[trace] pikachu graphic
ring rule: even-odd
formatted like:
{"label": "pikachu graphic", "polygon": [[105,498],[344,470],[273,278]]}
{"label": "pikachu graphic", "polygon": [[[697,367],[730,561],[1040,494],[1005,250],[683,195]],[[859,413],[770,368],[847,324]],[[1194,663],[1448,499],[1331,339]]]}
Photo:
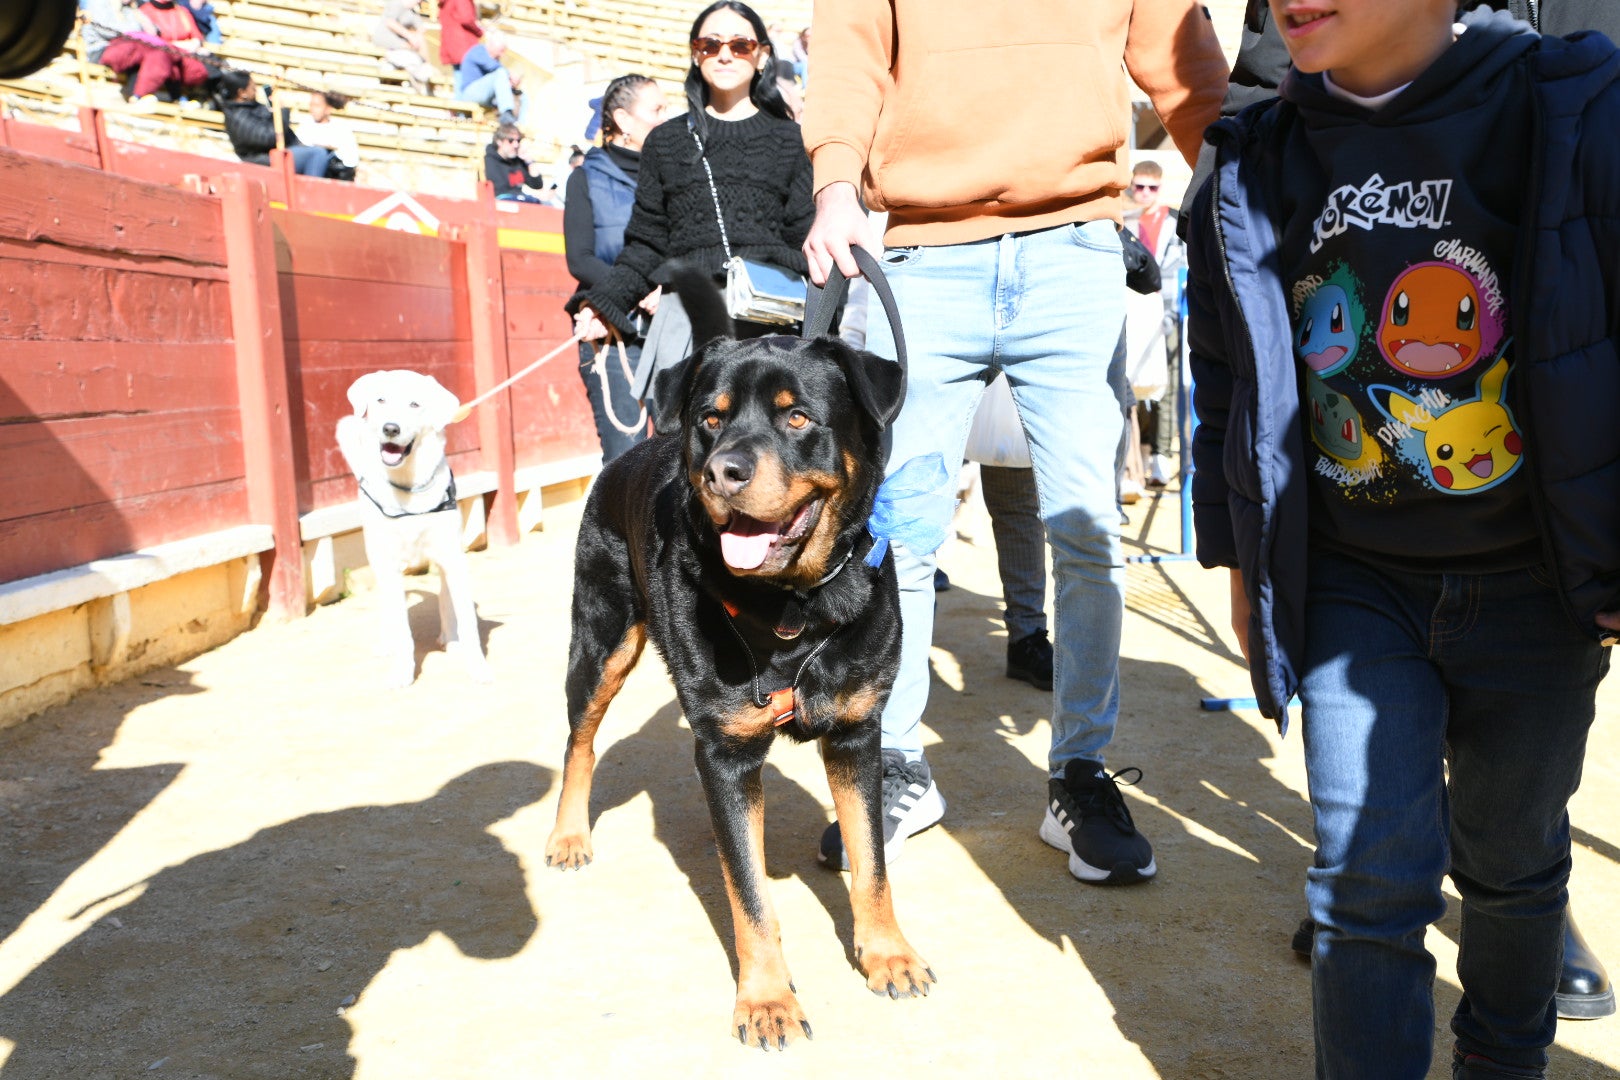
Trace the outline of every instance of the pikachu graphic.
{"label": "pikachu graphic", "polygon": [[1374,401],[1396,425],[1421,437],[1421,464],[1431,485],[1439,491],[1463,495],[1492,488],[1510,477],[1522,462],[1523,442],[1510,411],[1502,402],[1509,365],[1505,355],[1509,342],[1504,341],[1494,362],[1477,381],[1475,398],[1453,402],[1436,413],[1426,403],[1390,386],[1369,387]]}

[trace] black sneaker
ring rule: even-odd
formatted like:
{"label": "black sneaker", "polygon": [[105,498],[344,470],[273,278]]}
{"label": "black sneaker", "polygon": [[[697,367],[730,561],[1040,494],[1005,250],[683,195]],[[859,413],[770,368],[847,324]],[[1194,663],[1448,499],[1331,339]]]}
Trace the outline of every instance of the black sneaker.
{"label": "black sneaker", "polygon": [[1022,680],[1041,690],[1050,691],[1053,687],[1053,649],[1045,629],[1008,643],[1006,675],[1010,678]]}
{"label": "black sneaker", "polygon": [[1308,962],[1312,959],[1316,926],[1313,918],[1305,917],[1300,923],[1294,932],[1291,941],[1291,950],[1302,960]]}
{"label": "black sneaker", "polygon": [[[935,824],[943,817],[945,805],[925,760],[907,762],[902,751],[883,749],[882,804],[885,862],[892,863],[898,858],[901,846],[906,838]],[[844,849],[838,823],[834,820],[822,834],[818,856],[820,862],[827,867],[846,871],[850,869]]]}
{"label": "black sneaker", "polygon": [[1069,853],[1068,866],[1072,875],[1082,882],[1104,885],[1128,884],[1146,881],[1157,873],[1150,843],[1137,831],[1126,803],[1117,786],[1123,776],[1135,774],[1122,782],[1132,785],[1141,779],[1141,770],[1133,767],[1110,775],[1099,764],[1082,759],[1068,761],[1063,778],[1050,778],[1048,808],[1040,829],[1040,838],[1051,846]]}

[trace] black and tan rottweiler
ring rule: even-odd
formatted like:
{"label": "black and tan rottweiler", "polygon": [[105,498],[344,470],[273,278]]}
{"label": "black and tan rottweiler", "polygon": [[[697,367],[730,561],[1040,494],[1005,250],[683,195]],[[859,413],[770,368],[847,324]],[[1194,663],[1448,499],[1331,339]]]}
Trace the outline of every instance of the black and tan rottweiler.
{"label": "black and tan rottweiler", "polygon": [[[895,996],[925,994],[935,977],[895,923],[881,843],[879,718],[898,666],[900,621],[893,559],[865,528],[882,475],[881,433],[902,402],[901,367],[828,336],[807,339],[776,337],[712,340],[657,380],[660,432],[604,467],[588,499],[579,533],[566,690],[570,730],[557,822],[545,848],[548,865],[578,869],[592,860],[589,809],[596,729],[648,640],[663,654],[696,742],[695,759],[710,811],[733,917],[739,976],[733,1028],[744,1043],[781,1047],[810,1027],[794,995],[766,885],[761,769],[776,736],[819,741],[850,867],[855,952],[871,990]],[[698,341],[725,316],[712,289],[681,285]]]}

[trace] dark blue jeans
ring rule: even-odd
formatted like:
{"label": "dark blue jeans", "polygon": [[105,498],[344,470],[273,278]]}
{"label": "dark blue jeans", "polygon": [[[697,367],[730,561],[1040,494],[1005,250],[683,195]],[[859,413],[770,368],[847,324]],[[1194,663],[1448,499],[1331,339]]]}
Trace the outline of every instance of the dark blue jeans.
{"label": "dark blue jeans", "polygon": [[[615,427],[608,413],[609,407],[620,424],[629,427],[634,425],[642,407],[633,395],[616,347],[606,346],[603,358],[606,369],[610,401],[604,399],[601,379],[593,368],[595,353],[591,342],[580,342],[579,347],[580,374],[590,402],[602,450],[604,465],[647,437],[645,419],[638,433],[628,434]],[[625,346],[627,360],[633,372],[641,355],[640,341]]]}
{"label": "dark blue jeans", "polygon": [[332,156],[331,151],[325,148],[303,145],[297,145],[287,148],[294,161],[295,170],[298,174],[316,177],[324,177]]}
{"label": "dark blue jeans", "polygon": [[1434,960],[1424,946],[1425,929],[1446,911],[1441,883],[1448,870],[1463,900],[1458,970],[1464,994],[1451,1023],[1458,1051],[1540,1075],[1554,1031],[1570,858],[1567,804],[1579,782],[1597,686],[1608,668],[1608,652],[1573,626],[1547,573],[1540,568],[1480,575],[1400,573],[1325,552],[1313,552],[1309,566],[1305,670],[1300,691],[1306,761],[1319,848],[1306,893],[1317,927],[1312,972],[1318,1078],[1424,1078],[1432,1055]]}

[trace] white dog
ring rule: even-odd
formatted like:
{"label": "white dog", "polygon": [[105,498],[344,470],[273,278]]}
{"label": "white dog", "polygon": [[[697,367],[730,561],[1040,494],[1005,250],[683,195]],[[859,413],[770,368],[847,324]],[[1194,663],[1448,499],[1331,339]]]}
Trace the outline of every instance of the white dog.
{"label": "white dog", "polygon": [[493,680],[483,652],[471,590],[471,578],[462,541],[462,522],[446,452],[445,428],[461,406],[457,398],[432,377],[404,369],[366,373],[346,391],[355,413],[337,423],[337,443],[359,484],[365,550],[376,579],[382,624],[376,652],[387,658],[387,686],[408,687],[415,677],[415,653],[405,600],[405,570],[425,558],[437,565],[440,573],[440,641],[450,653],[459,654],[470,675],[480,683]]}

